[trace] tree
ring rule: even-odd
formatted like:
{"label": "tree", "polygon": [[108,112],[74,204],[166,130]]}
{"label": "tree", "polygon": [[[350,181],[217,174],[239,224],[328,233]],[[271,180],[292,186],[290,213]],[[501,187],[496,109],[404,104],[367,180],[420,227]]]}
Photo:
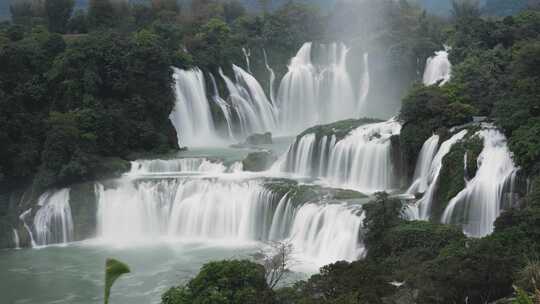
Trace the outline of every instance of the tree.
{"label": "tree", "polygon": [[52,32],[65,33],[66,31],[68,22],[72,14],[74,6],[74,0],[45,0],[45,8],[49,29]]}
{"label": "tree", "polygon": [[67,29],[69,33],[77,34],[81,34],[89,32],[88,31],[88,25],[87,16],[85,12],[81,10],[77,10],[73,15],[68,22]]}
{"label": "tree", "polygon": [[475,0],[452,0],[452,5],[451,14],[455,20],[462,20],[461,22],[466,19],[471,19],[480,17],[481,13],[479,1]]}
{"label": "tree", "polygon": [[224,16],[226,22],[229,23],[233,22],[235,20],[240,17],[245,15],[246,14],[246,10],[242,3],[236,0],[232,0],[227,2],[223,4]]}
{"label": "tree", "polygon": [[264,266],[266,280],[270,288],[273,289],[281,282],[285,275],[290,272],[290,268],[294,262],[291,255],[293,250],[292,244],[285,242],[271,242],[269,247],[260,251],[255,257],[258,262]]}
{"label": "tree", "polygon": [[90,0],[89,4],[88,15],[89,23],[92,27],[97,28],[110,28],[118,26],[124,22],[130,11],[129,6],[126,0],[120,0],[116,1],[108,0]]}
{"label": "tree", "polygon": [[28,1],[17,1],[11,4],[10,6],[10,10],[12,21],[17,24],[29,23],[33,15],[31,7],[31,3],[30,0],[26,0]]}
{"label": "tree", "polygon": [[273,303],[273,294],[265,279],[265,270],[261,265],[245,260],[224,260],[226,261],[211,262],[204,265],[198,275],[194,278],[190,280],[186,286],[174,287],[168,290],[162,297],[162,304],[180,304],[203,303],[238,304],[258,304]]}

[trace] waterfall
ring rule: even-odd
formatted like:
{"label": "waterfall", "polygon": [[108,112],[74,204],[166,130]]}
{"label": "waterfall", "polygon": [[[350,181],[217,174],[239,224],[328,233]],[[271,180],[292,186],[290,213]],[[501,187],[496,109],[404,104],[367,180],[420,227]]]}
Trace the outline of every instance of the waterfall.
{"label": "waterfall", "polygon": [[210,74],[211,79],[213,86],[214,89],[213,100],[219,107],[224,116],[225,120],[226,120],[228,137],[234,139],[233,122],[232,117],[232,113],[230,105],[223,99],[219,96],[219,94],[217,84],[215,78],[213,74]]}
{"label": "waterfall", "polygon": [[19,217],[19,218],[23,223],[23,225],[30,239],[30,244],[32,248],[36,247],[37,245],[34,239],[32,231],[29,225],[27,224],[26,219],[27,217],[31,215],[32,211],[32,209],[28,209],[22,213],[21,214]]}
{"label": "waterfall", "polygon": [[443,223],[453,223],[462,224],[464,232],[469,235],[479,237],[487,235],[493,232],[493,225],[496,219],[500,214],[504,191],[509,182],[512,183],[517,169],[514,164],[512,159],[512,155],[508,148],[506,138],[500,131],[492,128],[488,128],[480,131],[476,134],[483,139],[484,147],[477,160],[477,171],[475,176],[471,180],[466,182],[466,187],[450,201],[443,215],[442,220]]}
{"label": "waterfall", "polygon": [[413,183],[409,188],[406,193],[409,194],[423,193],[427,190],[430,174],[430,170],[433,161],[436,154],[439,142],[439,135],[433,135],[424,143],[420,152],[417,162],[414,174]]}
{"label": "waterfall", "polygon": [[431,163],[429,170],[429,175],[424,179],[427,183],[427,187],[423,196],[417,203],[415,207],[410,207],[416,210],[411,212],[414,214],[414,219],[421,219],[425,220],[429,219],[432,205],[436,189],[438,184],[440,172],[441,172],[444,157],[449,153],[453,145],[462,140],[467,133],[467,130],[463,130],[458,133],[454,134],[451,138],[442,143]]}
{"label": "waterfall", "polygon": [[13,235],[14,249],[20,249],[20,239],[18,233],[16,229],[12,229]]}
{"label": "waterfall", "polygon": [[423,77],[423,82],[425,86],[433,85],[441,81],[440,85],[443,85],[449,81],[451,77],[452,66],[448,58],[448,51],[446,50],[435,52],[435,55],[427,59],[427,61]]}
{"label": "waterfall", "polygon": [[349,50],[345,45],[336,43],[321,47],[321,53],[325,55],[318,61],[322,62],[318,65],[312,61],[312,43],[306,43],[291,60],[287,73],[283,78],[279,87],[277,100],[280,107],[280,115],[281,131],[286,134],[294,133],[311,126],[355,117],[358,109],[358,103],[353,92],[350,77],[347,71],[347,55]]}
{"label": "waterfall", "polygon": [[268,62],[267,54],[265,49],[263,49],[263,53],[264,57],[265,65],[266,68],[269,73],[269,89],[270,99],[272,103],[275,107],[276,104],[275,95],[275,78],[276,78],[274,70],[271,68]]}
{"label": "waterfall", "polygon": [[124,181],[115,189],[105,190],[103,186],[97,185],[99,201],[99,237],[116,242],[137,241],[145,238],[162,237],[171,237],[186,240],[192,239],[199,240],[225,239],[240,241],[254,241],[268,239],[275,201],[274,194],[267,190],[258,182],[253,181],[231,182],[201,179],[175,179],[171,180],[143,181],[136,182]]}
{"label": "waterfall", "polygon": [[247,71],[251,74],[251,67],[250,62],[251,50],[247,50],[246,48],[242,48],[242,52],[243,52],[245,58]]}
{"label": "waterfall", "polygon": [[206,94],[204,75],[200,69],[184,70],[173,68],[174,73],[176,100],[174,108],[169,118],[177,131],[179,146],[196,146],[207,145],[215,142],[218,138]]}
{"label": "waterfall", "polygon": [[224,80],[229,91],[229,98],[240,123],[240,136],[246,136],[255,133],[260,133],[275,130],[277,125],[277,111],[272,104],[267,98],[261,86],[253,76],[237,66],[233,65],[233,70],[235,74],[236,83],[229,78],[220,70],[220,75]]}
{"label": "waterfall", "polygon": [[36,235],[36,241],[37,245],[46,245],[60,243],[65,243],[73,241],[73,221],[69,202],[70,196],[70,189],[67,188],[52,192],[47,192],[41,195],[38,201],[38,206],[40,206],[34,217],[34,222],[33,222]]}
{"label": "waterfall", "polygon": [[346,137],[337,143],[330,152],[330,161],[327,175],[333,183],[347,185],[353,188],[357,187],[363,191],[370,193],[382,190],[392,189],[395,185],[395,174],[392,163],[391,154],[391,136],[400,134],[401,126],[398,122],[392,120],[387,122],[366,125],[360,127],[353,131]]}
{"label": "waterfall", "polygon": [[272,194],[269,190],[263,189],[256,183],[215,183],[206,181],[185,184],[177,196],[175,205],[171,213],[171,219],[169,227],[169,234],[180,236],[184,238],[223,239],[237,239],[245,241],[254,240],[265,240],[271,223],[273,205]]}
{"label": "waterfall", "polygon": [[288,195],[278,195],[265,187],[262,180],[231,180],[182,178],[168,179],[133,180],[125,178],[118,181],[114,187],[97,184],[95,189],[98,202],[98,236],[101,240],[115,244],[131,244],[135,242],[150,241],[160,238],[189,241],[222,241],[244,243],[243,242],[288,240],[296,250],[318,261],[331,262],[339,260],[355,260],[363,252],[359,237],[363,219],[358,208],[342,204],[318,203],[299,204],[289,199]]}
{"label": "waterfall", "polygon": [[227,168],[220,162],[213,162],[205,158],[183,158],[179,159],[173,159],[163,160],[159,159],[147,160],[139,160],[131,162],[131,169],[128,175],[167,174],[185,172],[197,172],[220,173],[226,172]]}
{"label": "waterfall", "polygon": [[297,148],[293,155],[293,161],[288,163],[287,170],[304,176],[312,176],[312,171],[313,157],[315,150],[316,138],[316,134],[310,133],[301,137],[297,144]]}
{"label": "waterfall", "polygon": [[291,230],[291,243],[295,245],[295,249],[301,251],[304,256],[317,260],[319,265],[325,265],[340,260],[354,261],[364,254],[364,247],[357,241],[359,237],[359,233],[363,224],[364,214],[357,215],[358,210],[343,204],[310,204],[303,205],[297,212]]}
{"label": "waterfall", "polygon": [[400,134],[401,126],[397,121],[391,120],[386,122],[363,125],[350,132],[344,139],[337,140],[335,135],[322,137],[318,140],[315,133],[308,133],[300,138],[290,147],[285,160],[280,168],[284,171],[306,176],[324,178],[333,185],[350,188],[369,193],[396,188],[396,173],[393,167],[391,149],[391,137]]}
{"label": "waterfall", "polygon": [[362,116],[367,117],[366,113],[367,111],[367,98],[369,94],[370,84],[369,60],[369,54],[364,52],[363,58],[364,68],[360,86],[359,99],[358,108],[357,112],[360,118]]}

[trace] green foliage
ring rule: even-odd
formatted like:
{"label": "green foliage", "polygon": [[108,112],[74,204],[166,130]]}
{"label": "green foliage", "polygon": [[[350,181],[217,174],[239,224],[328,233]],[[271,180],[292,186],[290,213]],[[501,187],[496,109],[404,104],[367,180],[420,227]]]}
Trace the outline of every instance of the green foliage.
{"label": "green foliage", "polygon": [[493,107],[494,101],[505,97],[508,84],[506,78],[512,53],[500,46],[495,48],[475,55],[473,54],[468,57],[452,71],[452,84],[460,89],[457,97],[479,110],[479,114],[485,116],[490,115]]}
{"label": "green foliage", "polygon": [[479,2],[474,0],[452,0],[452,6],[451,13],[454,18],[459,22],[464,20],[471,19],[479,18],[481,14]]}
{"label": "green foliage", "polygon": [[515,304],[534,304],[533,300],[531,298],[523,289],[517,288],[516,291],[516,298],[510,303]]}
{"label": "green foliage", "polygon": [[67,25],[73,11],[74,4],[74,0],[45,0],[45,8],[49,30],[52,32],[65,33],[66,31]]}
{"label": "green foliage", "polygon": [[[483,140],[479,137],[470,135],[475,131],[469,130],[469,134],[464,139],[452,146],[449,153],[444,157],[441,171],[439,176],[438,187],[435,194],[434,201],[431,207],[431,218],[435,221],[439,221],[450,200],[458,194],[465,186],[465,178],[470,180],[476,175],[478,158],[483,149]],[[463,164],[465,155],[467,155],[467,171],[465,171]]]}
{"label": "green foliage", "polygon": [[338,141],[342,139],[346,136],[353,130],[363,125],[374,123],[381,122],[381,120],[368,118],[364,118],[360,119],[351,119],[339,121],[332,123],[324,125],[319,125],[309,128],[297,136],[298,139],[308,134],[315,133],[317,140],[326,136],[336,136],[336,140]]}
{"label": "green foliage", "polygon": [[234,38],[230,28],[225,22],[220,19],[214,18],[203,25],[201,29],[194,38],[191,44],[187,46],[192,50],[194,62],[197,66],[216,73],[220,67],[228,67],[233,62],[241,62],[242,55],[241,48]]}
{"label": "green foliage", "polygon": [[527,0],[517,0],[513,1],[499,0],[487,0],[483,8],[483,12],[488,15],[497,16],[508,16],[516,14],[521,11],[527,8],[531,1]]}
{"label": "green foliage", "polygon": [[394,288],[389,284],[384,274],[384,270],[378,265],[369,261],[356,261],[352,263],[342,261],[322,267],[319,274],[315,274],[306,282],[296,283],[293,288],[301,300],[297,300],[297,302],[284,302],[287,303],[326,303],[330,304],[347,303],[375,304],[382,303],[382,297],[392,293]]}
{"label": "green foliage", "polygon": [[528,259],[525,266],[519,271],[516,277],[516,284],[520,287],[527,291],[532,292],[536,291],[540,285],[540,262],[535,258],[533,259]]}
{"label": "green foliage", "polygon": [[117,170],[100,165],[104,157],[125,157],[133,151],[166,151],[177,147],[176,134],[167,117],[173,108],[172,75],[170,68],[172,53],[158,34],[149,30],[142,30],[129,35],[122,35],[112,32],[95,33],[74,39],[67,45],[60,35],[49,33],[44,27],[34,27],[30,33],[15,26],[13,38],[0,46],[0,61],[3,67],[0,73],[0,123],[0,137],[8,147],[0,152],[2,173],[13,183],[29,179],[37,174],[35,184],[41,187],[63,185],[104,175]]}
{"label": "green foliage", "polygon": [[225,3],[223,5],[224,14],[224,18],[227,23],[231,23],[235,21],[237,19],[245,15],[246,15],[246,9],[242,4],[242,3],[237,0],[233,0]]}
{"label": "green foliage", "polygon": [[478,240],[468,240],[453,243],[443,250],[438,257],[424,265],[422,277],[418,280],[417,285],[420,289],[419,302],[426,303],[458,303],[466,301],[470,303],[486,303],[505,296],[511,293],[512,275],[515,264],[515,257],[510,254],[503,243],[495,239],[486,239]]}
{"label": "green foliage", "polygon": [[81,10],[77,10],[71,17],[68,22],[67,27],[68,32],[74,34],[84,34],[88,32],[88,23],[87,16],[85,12]]}
{"label": "green foliage", "polygon": [[16,1],[11,4],[10,5],[10,9],[11,17],[14,23],[21,24],[28,24],[33,16],[32,5],[30,1]]}
{"label": "green foliage", "polygon": [[273,295],[271,290],[268,286],[265,277],[265,270],[261,265],[245,260],[225,260],[227,261],[211,262],[206,264],[202,267],[200,272],[195,278],[191,279],[187,285],[183,287],[174,287],[168,290],[162,297],[162,304],[220,303],[227,304],[238,304],[273,303]]}
{"label": "green foliage", "polygon": [[403,100],[402,108],[399,116],[400,120],[404,122],[400,137],[401,147],[408,163],[415,163],[418,154],[424,142],[435,132],[472,121],[472,116],[476,114],[476,109],[472,106],[461,102],[454,92],[455,87],[447,87],[441,88],[437,86],[430,86],[416,85]]}
{"label": "green foliage", "polygon": [[416,259],[425,260],[436,257],[442,249],[451,243],[463,240],[465,238],[462,232],[456,227],[437,224],[429,222],[419,221],[407,222],[392,228],[386,233],[384,238],[378,241],[383,242],[386,255],[392,255],[397,256],[402,255],[406,252],[413,252]]}
{"label": "green foliage", "polygon": [[105,304],[109,303],[110,291],[115,281],[121,276],[126,273],[130,273],[129,267],[125,264],[117,260],[113,259],[107,259],[106,263],[105,280],[105,291],[104,302]]}
{"label": "green foliage", "polygon": [[[538,170],[538,164],[540,161],[540,118],[531,118],[527,123],[521,126],[516,130],[514,132],[510,141],[510,148],[515,153],[515,157],[518,163],[526,165],[535,164],[534,170]],[[529,170],[534,168],[527,166]]]}
{"label": "green foliage", "polygon": [[107,28],[116,27],[120,25],[125,22],[129,12],[129,7],[127,1],[123,0],[114,1],[112,0],[90,0],[88,8],[88,20],[89,24],[92,28],[103,29]]}
{"label": "green foliage", "polygon": [[402,202],[398,199],[389,198],[386,193],[377,193],[374,200],[362,206],[365,212],[364,226],[368,231],[365,236],[364,242],[369,249],[370,247],[368,254],[373,257],[384,257],[386,254],[385,248],[380,241],[388,230],[398,225],[404,221],[401,217],[404,206]]}

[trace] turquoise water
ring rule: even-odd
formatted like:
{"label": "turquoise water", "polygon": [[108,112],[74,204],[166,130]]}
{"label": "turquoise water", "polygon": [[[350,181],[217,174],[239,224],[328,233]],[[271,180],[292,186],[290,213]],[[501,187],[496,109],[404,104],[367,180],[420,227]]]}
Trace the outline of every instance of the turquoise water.
{"label": "turquoise water", "polygon": [[256,244],[235,244],[231,246],[224,244],[213,244],[157,243],[126,248],[116,248],[108,245],[92,244],[92,242],[83,242],[60,247],[54,246],[38,249],[6,250],[0,252],[0,292],[2,303],[17,304],[29,303],[36,304],[50,304],[71,303],[86,304],[103,303],[104,264],[107,257],[114,257],[128,264],[132,272],[118,280],[113,287],[110,304],[123,303],[138,304],[159,303],[161,294],[170,287],[186,283],[188,279],[196,275],[203,264],[209,261],[234,258],[247,258],[259,249]]}

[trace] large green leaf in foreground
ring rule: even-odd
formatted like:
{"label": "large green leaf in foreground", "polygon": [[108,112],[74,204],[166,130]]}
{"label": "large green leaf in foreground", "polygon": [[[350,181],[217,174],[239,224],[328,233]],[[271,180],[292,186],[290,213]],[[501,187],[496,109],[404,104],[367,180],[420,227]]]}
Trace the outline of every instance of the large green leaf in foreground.
{"label": "large green leaf in foreground", "polygon": [[117,260],[113,259],[107,259],[106,263],[105,284],[105,295],[104,304],[108,304],[110,295],[110,291],[112,286],[117,279],[122,275],[130,272],[129,267],[125,264]]}

